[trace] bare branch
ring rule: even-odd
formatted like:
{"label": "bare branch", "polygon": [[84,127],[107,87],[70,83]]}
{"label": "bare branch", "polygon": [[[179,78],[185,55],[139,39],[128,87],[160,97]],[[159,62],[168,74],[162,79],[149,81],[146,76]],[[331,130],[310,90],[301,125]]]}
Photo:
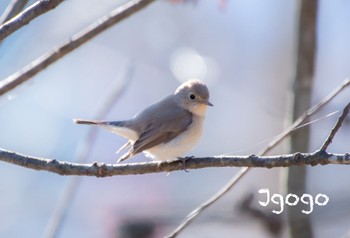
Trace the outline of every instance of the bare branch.
{"label": "bare branch", "polygon": [[[3,14],[1,15],[0,20],[0,25],[4,23],[16,15],[20,12],[21,12],[23,8],[24,8],[28,1],[29,0],[11,0],[11,1],[7,7],[6,8]],[[0,41],[1,43],[1,39]]]}
{"label": "bare branch", "polygon": [[[81,164],[42,158],[28,156],[0,149],[0,160],[35,170],[41,170],[63,175],[91,176],[100,177],[105,177],[119,175],[131,175],[166,172],[169,172],[183,169],[183,165],[181,160],[161,162],[149,162],[121,164],[108,164],[97,162],[90,164]],[[323,151],[318,151],[314,153],[301,153],[273,156],[257,156],[253,155],[247,156],[221,156],[194,158],[189,158],[186,162],[186,169],[196,169],[214,167],[262,167],[267,168],[296,166],[309,165],[346,164],[350,164],[350,154],[334,154]]]}
{"label": "bare branch", "polygon": [[0,26],[0,42],[2,41],[8,36],[20,28],[27,24],[32,20],[37,17],[53,9],[65,0],[42,0],[36,2],[27,8],[21,13],[14,17],[10,20],[1,25]]}
{"label": "bare branch", "polygon": [[259,153],[260,154],[264,155],[271,151],[271,150],[285,138],[290,134],[290,132],[299,126],[303,123],[310,117],[319,111],[343,90],[350,85],[350,79],[345,79],[340,86],[335,89],[328,95],[317,104],[308,110],[296,120],[283,132],[274,140],[270,142],[266,149]]}
{"label": "bare branch", "polygon": [[346,107],[343,110],[343,111],[336,124],[332,129],[328,137],[324,143],[321,147],[320,151],[326,151],[326,150],[330,144],[331,144],[334,137],[337,132],[341,126],[341,125],[345,119],[349,112],[350,108],[350,103],[348,103]]}
{"label": "bare branch", "polygon": [[154,1],[155,0],[131,0],[123,5],[115,9],[107,15],[102,17],[88,27],[76,34],[72,36],[72,37],[37,59],[17,72],[11,75],[5,79],[0,82],[0,96],[26,81],[35,75],[39,72],[69,53],[93,38],[94,37],[115,24],[123,20],[134,13],[142,9]]}

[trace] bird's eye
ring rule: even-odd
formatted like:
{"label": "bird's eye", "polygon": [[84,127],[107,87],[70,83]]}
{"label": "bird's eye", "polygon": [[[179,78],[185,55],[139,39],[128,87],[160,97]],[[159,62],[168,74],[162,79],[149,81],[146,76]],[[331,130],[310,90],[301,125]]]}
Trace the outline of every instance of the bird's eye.
{"label": "bird's eye", "polygon": [[190,93],[189,96],[190,99],[193,100],[197,97],[192,93]]}

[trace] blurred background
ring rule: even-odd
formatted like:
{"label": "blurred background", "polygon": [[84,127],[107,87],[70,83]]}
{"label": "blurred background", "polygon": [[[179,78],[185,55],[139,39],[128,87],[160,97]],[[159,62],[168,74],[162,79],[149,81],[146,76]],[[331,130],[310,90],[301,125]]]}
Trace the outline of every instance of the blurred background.
{"label": "blurred background", "polygon": [[[156,1],[156,2],[106,31],[38,74],[26,83],[0,98],[0,147],[24,154],[67,161],[76,161],[90,128],[72,123],[73,118],[116,120],[128,119],[148,105],[173,92],[180,83],[188,79],[199,78],[208,85],[214,107],[208,109],[203,136],[199,143],[189,155],[208,156],[228,153],[246,155],[257,153],[287,125],[291,109],[292,80],[295,75],[295,66],[299,8],[299,1],[255,0],[233,1]],[[168,176],[164,173],[133,176],[117,176],[110,178],[83,177],[61,225],[56,237],[162,237],[174,229],[187,214],[215,193],[237,172],[240,168],[212,168],[196,170],[173,172]],[[257,190],[267,187],[271,193],[283,193],[285,168],[269,169],[254,169],[231,191],[201,215],[178,237],[288,237],[285,224],[286,214],[272,215],[273,206],[261,207],[257,201],[264,199]],[[40,172],[0,162],[0,237],[42,237],[70,178],[46,172]],[[126,1],[106,0],[73,0],[64,2],[55,9],[39,17],[10,36],[0,44],[0,79],[4,79]],[[312,101],[315,105],[350,75],[350,1],[333,1],[319,0],[316,63]],[[308,168],[307,191],[314,196],[320,193],[328,194],[330,200],[326,207],[315,206],[311,218],[315,237],[350,237],[350,192],[347,183],[350,177],[347,166],[318,166]],[[96,161],[114,163],[120,157],[114,153],[126,140],[101,129],[97,133],[89,155],[85,158],[88,163]],[[337,119],[336,114],[311,125],[310,152],[319,148]],[[329,150],[338,153],[349,152],[350,120],[347,120],[336,136]],[[349,102],[350,94],[347,89],[313,118],[317,119],[342,108]],[[96,119],[98,112],[117,87],[123,88],[106,116]],[[289,153],[286,142],[270,154]],[[141,153],[128,162],[148,161]],[[10,0],[1,0],[0,12],[4,11]]]}

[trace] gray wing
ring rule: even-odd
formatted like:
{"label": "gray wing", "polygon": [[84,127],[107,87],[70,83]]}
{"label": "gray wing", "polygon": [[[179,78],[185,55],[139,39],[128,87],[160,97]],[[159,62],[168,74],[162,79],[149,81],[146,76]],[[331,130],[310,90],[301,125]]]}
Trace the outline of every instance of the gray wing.
{"label": "gray wing", "polygon": [[170,141],[180,134],[185,131],[192,122],[192,115],[190,112],[179,107],[180,108],[175,108],[169,112],[169,110],[165,110],[161,113],[157,113],[148,123],[147,127],[145,129],[141,134],[138,140],[134,144],[132,148],[129,152],[129,157],[162,143],[165,143]]}

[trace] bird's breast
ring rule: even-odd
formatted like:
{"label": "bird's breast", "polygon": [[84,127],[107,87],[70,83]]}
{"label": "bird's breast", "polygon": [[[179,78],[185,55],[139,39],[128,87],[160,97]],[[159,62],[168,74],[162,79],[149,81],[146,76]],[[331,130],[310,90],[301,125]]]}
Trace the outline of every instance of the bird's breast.
{"label": "bird's breast", "polygon": [[191,150],[197,143],[201,136],[202,132],[202,127],[204,118],[199,116],[193,115],[193,120],[186,130],[173,139],[166,143],[162,143],[154,147],[147,150],[145,155],[147,155],[155,160],[159,160],[163,161],[168,160],[174,160],[182,156],[187,152]]}

